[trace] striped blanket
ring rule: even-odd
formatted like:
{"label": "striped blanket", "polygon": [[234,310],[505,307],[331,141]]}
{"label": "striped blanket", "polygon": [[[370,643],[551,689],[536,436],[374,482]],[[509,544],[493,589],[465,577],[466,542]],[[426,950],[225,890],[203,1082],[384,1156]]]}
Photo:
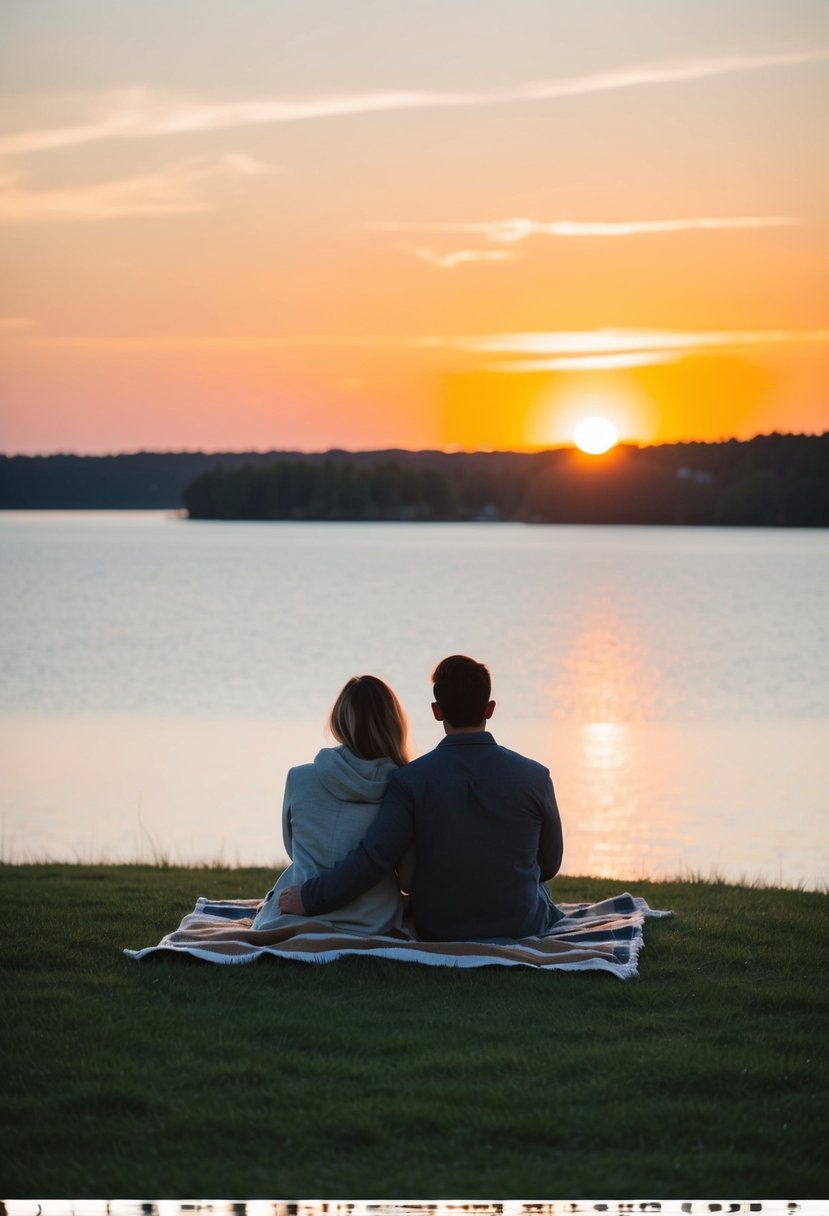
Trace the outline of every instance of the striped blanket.
{"label": "striped blanket", "polygon": [[259,900],[214,901],[201,896],[193,912],[186,915],[177,929],[163,937],[157,946],[123,952],[137,961],[158,954],[172,956],[183,954],[214,963],[239,964],[269,957],[312,963],[327,963],[348,955],[361,955],[436,966],[464,967],[499,966],[521,966],[544,970],[605,970],[624,980],[637,975],[638,954],[643,944],[644,918],[670,916],[669,912],[651,910],[644,899],[626,893],[592,904],[560,904],[564,916],[548,936],[496,942],[424,942],[402,929],[383,936],[361,936],[345,933],[321,919],[289,918],[293,923],[263,931],[253,931],[250,924]]}

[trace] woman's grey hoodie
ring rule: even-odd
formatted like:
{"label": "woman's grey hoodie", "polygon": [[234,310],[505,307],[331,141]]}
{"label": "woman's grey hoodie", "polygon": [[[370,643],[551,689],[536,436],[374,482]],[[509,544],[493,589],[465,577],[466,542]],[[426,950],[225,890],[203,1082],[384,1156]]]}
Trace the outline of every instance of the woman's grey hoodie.
{"label": "woman's grey hoodie", "polygon": [[[292,768],[287,775],[282,814],[284,847],[292,863],[280,877],[254,920],[253,929],[263,929],[296,922],[302,918],[279,915],[277,893],[288,886],[303,882],[340,861],[359,844],[378,812],[390,775],[397,768],[390,759],[366,760],[358,757],[345,746],[322,749],[312,763]],[[401,926],[403,907],[398,882],[394,874],[390,874],[374,887],[323,919],[343,930],[368,935],[384,932]]]}

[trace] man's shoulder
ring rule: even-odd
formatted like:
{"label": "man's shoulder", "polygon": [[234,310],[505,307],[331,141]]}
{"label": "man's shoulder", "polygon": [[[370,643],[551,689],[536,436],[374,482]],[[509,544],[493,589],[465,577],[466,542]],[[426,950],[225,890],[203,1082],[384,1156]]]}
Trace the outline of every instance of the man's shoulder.
{"label": "man's shoulder", "polygon": [[410,761],[406,764],[392,772],[389,779],[390,783],[405,783],[411,780],[417,780],[420,776],[425,776],[439,764],[440,759],[436,748]]}
{"label": "man's shoulder", "polygon": [[389,779],[389,786],[411,791],[420,789],[425,785],[446,775],[448,769],[452,763],[451,757],[446,755],[446,749],[437,746],[392,772]]}
{"label": "man's shoulder", "polygon": [[500,762],[521,770],[528,775],[546,779],[550,775],[549,770],[544,764],[520,753],[499,744],[496,749]]}
{"label": "man's shoulder", "polygon": [[[460,756],[462,752],[451,746],[442,746],[438,744],[435,748],[396,770],[391,776],[391,781],[405,785],[411,782],[416,784],[443,770],[452,763],[455,756]],[[524,775],[526,779],[536,778],[546,780],[549,776],[549,769],[541,763],[522,754],[498,744],[490,737],[488,742],[495,745],[482,748],[482,757],[488,767],[492,765]]]}

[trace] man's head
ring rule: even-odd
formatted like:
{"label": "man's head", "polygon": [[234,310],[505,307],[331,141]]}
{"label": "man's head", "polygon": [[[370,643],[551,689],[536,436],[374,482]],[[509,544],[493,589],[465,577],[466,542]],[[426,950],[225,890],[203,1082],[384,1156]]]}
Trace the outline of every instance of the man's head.
{"label": "man's head", "polygon": [[465,730],[482,729],[486,720],[492,715],[495,705],[490,699],[491,683],[489,671],[483,664],[461,655],[452,655],[439,663],[432,676],[434,702],[432,707],[435,719],[443,721],[446,729]]}

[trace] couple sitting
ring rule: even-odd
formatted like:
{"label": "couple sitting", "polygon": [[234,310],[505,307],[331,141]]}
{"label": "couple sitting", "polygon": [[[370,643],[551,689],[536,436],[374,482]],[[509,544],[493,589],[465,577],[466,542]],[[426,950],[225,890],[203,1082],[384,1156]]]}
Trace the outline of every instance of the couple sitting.
{"label": "couple sitting", "polygon": [[265,929],[314,915],[344,931],[368,935],[385,933],[403,926],[403,893],[410,893],[412,928],[420,939],[432,941],[515,939],[546,934],[561,916],[545,885],[559,870],[562,854],[561,822],[548,769],[497,744],[485,727],[494,710],[489,672],[484,665],[458,654],[442,661],[433,673],[435,719],[443,723],[445,738],[430,753],[407,763],[406,720],[394,692],[374,676],[355,677],[343,688],[331,712],[330,729],[341,746],[321,750],[313,763],[289,770],[283,808],[283,838],[292,862],[261,905],[252,928]]}

